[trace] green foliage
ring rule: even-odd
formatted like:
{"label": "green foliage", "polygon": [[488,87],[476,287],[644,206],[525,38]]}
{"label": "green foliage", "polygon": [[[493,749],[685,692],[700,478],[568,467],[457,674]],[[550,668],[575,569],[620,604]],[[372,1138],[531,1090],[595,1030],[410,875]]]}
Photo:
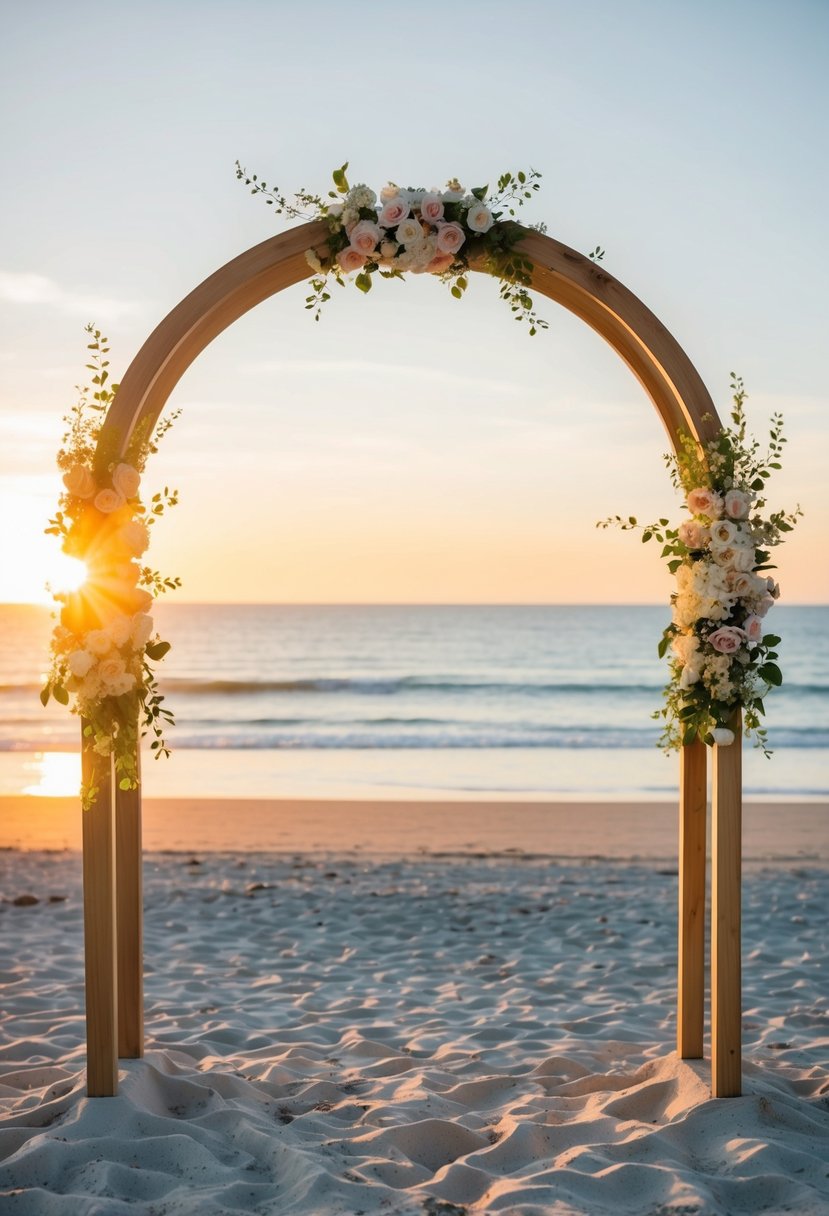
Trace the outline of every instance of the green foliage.
{"label": "green foliage", "polygon": [[677,590],[672,597],[673,617],[657,645],[660,659],[670,655],[670,678],[664,691],[664,705],[653,714],[664,722],[660,744],[668,750],[699,739],[713,744],[715,731],[727,730],[736,710],[742,709],[746,732],[768,756],[767,732],[762,723],[767,692],[783,683],[777,650],[781,638],[771,632],[758,636],[761,619],[779,593],[776,583],[761,576],[771,569],[770,552],[796,524],[802,510],[765,512],[767,484],[772,471],[779,470],[785,441],[781,414],[772,415],[768,448],[749,436],[745,410],[746,394],[742,379],[732,373],[730,422],[708,443],[700,446],[687,434],[681,436],[678,451],[664,457],[675,488],[685,495],[693,519],[674,529],[665,518],[644,526],[633,516],[615,516],[596,525],[640,532],[642,543],[657,541],[670,572],[678,576]]}
{"label": "green foliage", "polygon": [[[514,319],[527,325],[531,337],[548,325],[536,312],[531,294],[533,266],[531,260],[517,249],[525,230],[513,222],[518,209],[530,201],[540,188],[541,173],[532,170],[502,173],[492,194],[488,185],[476,186],[465,195],[457,182],[451,182],[447,193],[440,196],[444,204],[443,221],[460,225],[466,238],[450,265],[434,271],[446,282],[454,299],[462,299],[468,285],[468,271],[473,263],[499,279],[499,291]],[[345,282],[337,256],[350,246],[348,227],[360,221],[377,222],[376,196],[364,186],[351,186],[346,175],[348,162],[332,172],[334,187],[325,199],[302,188],[292,199],[236,163],[236,176],[255,194],[260,195],[279,214],[289,219],[326,220],[329,232],[325,245],[308,251],[307,258],[313,272],[304,306],[317,322],[331,295],[328,285],[331,278],[341,287]],[[375,273],[384,278],[402,278],[406,270],[427,268],[410,265],[408,250],[392,226],[384,232],[382,241],[392,247],[392,252],[384,252],[379,248],[369,255],[354,280],[355,287],[364,294],[370,291]],[[493,224],[484,233],[467,224],[467,213],[472,201],[487,205]],[[405,197],[423,198],[424,191],[408,186]],[[431,222],[420,217],[427,232]],[[418,202],[413,202],[413,214],[418,214]]]}

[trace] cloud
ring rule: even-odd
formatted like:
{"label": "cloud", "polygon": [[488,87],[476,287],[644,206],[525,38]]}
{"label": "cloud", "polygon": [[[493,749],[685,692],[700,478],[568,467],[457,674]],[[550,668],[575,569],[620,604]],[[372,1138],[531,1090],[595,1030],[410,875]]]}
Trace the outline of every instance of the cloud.
{"label": "cloud", "polygon": [[0,271],[0,300],[14,304],[48,306],[73,315],[105,317],[111,320],[136,313],[141,307],[135,302],[118,300],[108,297],[65,289],[49,277],[33,273]]}

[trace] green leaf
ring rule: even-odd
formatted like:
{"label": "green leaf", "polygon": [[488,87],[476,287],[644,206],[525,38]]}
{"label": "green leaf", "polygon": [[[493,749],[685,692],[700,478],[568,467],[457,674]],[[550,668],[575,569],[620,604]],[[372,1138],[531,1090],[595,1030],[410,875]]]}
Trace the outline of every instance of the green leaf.
{"label": "green leaf", "polygon": [[663,658],[667,652],[671,640],[666,636],[660,640],[657,649],[659,658]]}
{"label": "green leaf", "polygon": [[47,684],[39,693],[41,702],[44,707],[47,705],[51,695],[51,686]]}
{"label": "green leaf", "polygon": [[125,777],[120,780],[119,785],[119,789],[123,791],[127,791],[132,789],[132,783],[129,777]]}
{"label": "green leaf", "polygon": [[362,293],[367,293],[371,290],[372,284],[371,275],[364,272],[356,276],[355,285]]}
{"label": "green leaf", "polygon": [[61,684],[54,684],[52,687],[52,694],[58,703],[65,706],[68,705],[69,699],[69,695],[66,689]]}
{"label": "green leaf", "polygon": [[342,194],[348,193],[349,185],[345,173],[348,167],[348,161],[342,167],[333,171],[332,177],[338,192]]}
{"label": "green leaf", "polygon": [[777,687],[781,686],[783,681],[782,673],[777,665],[769,662],[761,665],[758,671],[761,678],[771,685]]}
{"label": "green leaf", "polygon": [[774,647],[780,644],[782,638],[772,634],[763,636],[762,643],[765,647]]}
{"label": "green leaf", "polygon": [[160,641],[156,643],[151,643],[146,646],[146,653],[148,657],[155,661],[161,660],[168,653],[171,648],[171,644],[166,641]]}

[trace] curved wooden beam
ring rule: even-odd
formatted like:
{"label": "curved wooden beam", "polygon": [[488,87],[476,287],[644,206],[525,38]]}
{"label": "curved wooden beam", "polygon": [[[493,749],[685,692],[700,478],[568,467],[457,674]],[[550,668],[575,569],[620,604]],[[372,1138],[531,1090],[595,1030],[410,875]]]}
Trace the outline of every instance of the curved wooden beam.
{"label": "curved wooden beam", "polygon": [[[258,244],[224,265],[186,296],[152,332],[126,371],[103,426],[98,451],[109,459],[123,457],[138,426],[144,434],[153,427],[176,384],[201,351],[221,332],[263,300],[311,276],[305,252],[326,242],[326,224],[316,220]],[[587,257],[541,233],[525,228],[520,247],[534,263],[533,289],[580,317],[609,343],[641,382],[662,420],[675,449],[682,430],[702,441],[712,437],[720,427],[715,407],[696,369],[672,335],[634,294]]]}

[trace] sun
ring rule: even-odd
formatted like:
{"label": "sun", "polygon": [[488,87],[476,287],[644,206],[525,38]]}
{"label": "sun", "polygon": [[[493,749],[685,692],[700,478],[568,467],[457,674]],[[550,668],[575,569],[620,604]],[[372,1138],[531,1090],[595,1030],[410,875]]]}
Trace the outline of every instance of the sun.
{"label": "sun", "polygon": [[16,495],[12,509],[3,516],[15,522],[12,526],[5,528],[0,547],[0,602],[49,604],[53,601],[50,591],[70,591],[78,589],[87,578],[87,570],[82,562],[61,552],[59,539],[43,534],[44,509],[40,500],[26,505],[24,495]]}

